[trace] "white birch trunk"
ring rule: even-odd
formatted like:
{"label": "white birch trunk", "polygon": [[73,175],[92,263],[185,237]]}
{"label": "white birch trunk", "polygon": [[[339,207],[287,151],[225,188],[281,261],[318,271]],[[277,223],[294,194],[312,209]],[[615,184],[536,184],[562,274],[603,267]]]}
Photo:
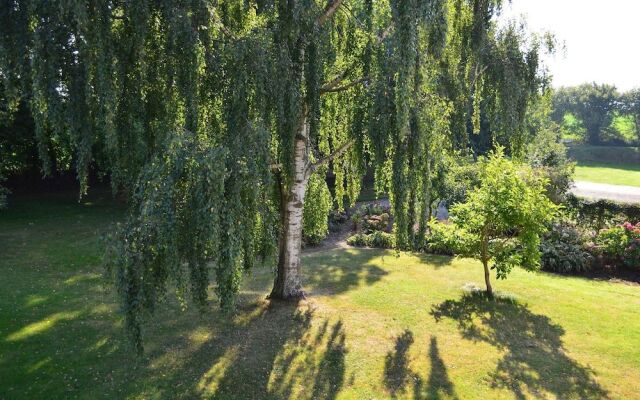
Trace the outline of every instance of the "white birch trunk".
{"label": "white birch trunk", "polygon": [[300,265],[304,200],[309,176],[309,151],[308,144],[309,126],[305,117],[301,131],[296,137],[295,142],[294,165],[294,175],[292,184],[287,193],[283,193],[281,216],[283,229],[279,246],[279,259],[277,273],[270,298],[285,299],[294,299],[304,297],[301,278]]}

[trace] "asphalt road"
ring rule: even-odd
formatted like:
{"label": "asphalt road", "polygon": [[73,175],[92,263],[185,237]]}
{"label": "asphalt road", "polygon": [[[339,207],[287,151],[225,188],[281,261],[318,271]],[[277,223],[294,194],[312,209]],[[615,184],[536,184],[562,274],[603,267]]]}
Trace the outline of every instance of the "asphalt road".
{"label": "asphalt road", "polygon": [[607,199],[621,202],[636,203],[640,203],[640,187],[604,184],[581,181],[576,181],[571,191],[577,196],[593,199]]}

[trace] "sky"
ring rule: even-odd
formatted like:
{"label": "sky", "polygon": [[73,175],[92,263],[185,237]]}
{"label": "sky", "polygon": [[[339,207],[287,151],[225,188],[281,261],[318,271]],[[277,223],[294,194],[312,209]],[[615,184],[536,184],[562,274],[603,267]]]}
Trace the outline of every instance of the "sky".
{"label": "sky", "polygon": [[512,0],[511,4],[504,4],[502,18],[525,17],[530,31],[536,32],[549,31],[555,34],[556,38],[566,46],[565,51],[558,51],[556,55],[546,60],[546,64],[554,78],[552,83],[555,87],[576,85],[586,82],[593,82],[614,84],[621,92],[640,86],[640,0]]}

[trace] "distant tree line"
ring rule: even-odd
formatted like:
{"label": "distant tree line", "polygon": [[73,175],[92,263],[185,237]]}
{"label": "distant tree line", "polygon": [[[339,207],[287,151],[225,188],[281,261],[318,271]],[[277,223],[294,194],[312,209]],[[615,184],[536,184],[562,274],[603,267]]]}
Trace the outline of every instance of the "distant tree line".
{"label": "distant tree line", "polygon": [[572,87],[561,87],[554,92],[552,117],[554,121],[560,124],[564,121],[565,116],[569,113],[576,117],[584,129],[584,139],[586,143],[594,145],[601,145],[614,142],[607,133],[611,132],[614,118],[618,116],[630,118],[633,122],[635,136],[633,141],[640,142],[640,87],[620,94],[614,85],[591,83],[586,83],[581,85]]}

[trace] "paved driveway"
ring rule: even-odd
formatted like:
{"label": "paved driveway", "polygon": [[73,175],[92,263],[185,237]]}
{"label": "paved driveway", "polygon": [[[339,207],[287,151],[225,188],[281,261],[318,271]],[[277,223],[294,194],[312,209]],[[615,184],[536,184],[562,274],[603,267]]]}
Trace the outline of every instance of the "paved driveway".
{"label": "paved driveway", "polygon": [[605,199],[623,202],[634,203],[640,203],[640,187],[604,184],[581,181],[576,181],[571,191],[577,196],[593,199]]}

